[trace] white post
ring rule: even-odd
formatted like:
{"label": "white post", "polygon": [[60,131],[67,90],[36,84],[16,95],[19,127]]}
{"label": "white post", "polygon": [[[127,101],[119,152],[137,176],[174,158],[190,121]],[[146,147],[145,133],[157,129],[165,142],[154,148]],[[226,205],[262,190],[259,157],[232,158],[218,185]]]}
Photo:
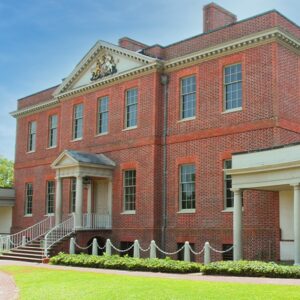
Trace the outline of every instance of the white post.
{"label": "white post", "polygon": [[204,265],[206,265],[210,263],[211,262],[210,247],[209,242],[205,242],[204,249]]}
{"label": "white post", "polygon": [[184,261],[186,262],[190,262],[190,254],[189,243],[187,240],[184,245]]}
{"label": "white post", "polygon": [[93,239],[92,248],[92,255],[96,255],[97,257],[98,253],[98,246],[97,239],[95,238]]}
{"label": "white post", "polygon": [[22,246],[23,248],[26,244],[26,236],[22,236]]}
{"label": "white post", "polygon": [[75,220],[76,228],[82,228],[82,215],[83,197],[83,180],[82,176],[77,176],[76,179],[76,190],[75,209]]}
{"label": "white post", "polygon": [[61,223],[62,221],[62,178],[60,177],[56,177],[56,191],[55,208],[55,225],[57,225]]}
{"label": "white post", "polygon": [[298,184],[293,186],[294,188],[294,265],[300,265],[300,185]]}
{"label": "white post", "polygon": [[139,244],[138,240],[135,240],[134,243],[134,258],[140,258]]}
{"label": "white post", "polygon": [[236,262],[236,260],[240,260],[243,258],[242,253],[242,203],[241,190],[239,189],[231,189],[234,193],[234,202],[233,223],[233,246],[234,244],[233,253],[233,258]]}
{"label": "white post", "polygon": [[92,221],[91,217],[92,219],[91,213],[92,215],[92,183],[90,183],[88,184],[87,197],[87,224],[88,228],[92,228]]}
{"label": "white post", "polygon": [[69,254],[75,254],[75,241],[73,237],[70,239],[69,250]]}
{"label": "white post", "polygon": [[150,244],[150,258],[156,258],[156,245],[154,240],[152,240]]}
{"label": "white post", "polygon": [[106,255],[111,256],[111,243],[110,239],[107,239],[106,242],[106,249],[105,247],[106,251]]}
{"label": "white post", "polygon": [[109,220],[109,224],[106,224],[106,226],[108,229],[112,227],[112,195],[113,191],[111,190],[113,190],[112,179],[109,179],[108,184],[108,208]]}

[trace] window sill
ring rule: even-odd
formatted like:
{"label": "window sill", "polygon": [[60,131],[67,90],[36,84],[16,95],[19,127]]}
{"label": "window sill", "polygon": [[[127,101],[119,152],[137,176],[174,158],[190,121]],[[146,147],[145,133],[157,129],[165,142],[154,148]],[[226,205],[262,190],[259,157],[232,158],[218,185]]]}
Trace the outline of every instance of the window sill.
{"label": "window sill", "polygon": [[[233,213],[234,212],[234,208],[233,207],[231,208],[226,208],[220,212],[229,213]],[[242,211],[244,211],[244,207],[242,207]]]}
{"label": "window sill", "polygon": [[177,121],[177,123],[180,123],[194,120],[196,119],[195,115],[194,117],[184,118]]}
{"label": "window sill", "polygon": [[242,107],[237,107],[239,108],[230,109],[223,111],[222,114],[224,114],[236,112],[242,111]]}
{"label": "window sill", "polygon": [[51,213],[43,215],[47,217],[48,215],[48,217],[56,215],[54,213]]}
{"label": "window sill", "polygon": [[80,141],[84,138],[78,138],[71,140],[71,142],[75,142]]}
{"label": "window sill", "polygon": [[25,214],[24,217],[32,217],[34,215],[30,214]]}
{"label": "window sill", "polygon": [[57,148],[57,145],[49,147],[47,147],[46,150],[49,150]]}
{"label": "window sill", "polygon": [[184,209],[179,211],[176,213],[183,214],[187,214],[185,213],[189,214],[197,212],[196,211],[196,209]]}
{"label": "window sill", "polygon": [[135,215],[136,213],[136,211],[134,210],[130,211],[125,211],[120,214],[122,215]]}
{"label": "window sill", "polygon": [[108,135],[108,132],[104,132],[102,133],[96,134],[95,137],[99,137],[103,136]]}
{"label": "window sill", "polygon": [[30,151],[25,152],[28,154],[35,153],[35,150],[32,150]]}
{"label": "window sill", "polygon": [[131,126],[133,127],[128,127],[122,130],[122,131],[126,131],[133,130],[137,128],[137,126]]}

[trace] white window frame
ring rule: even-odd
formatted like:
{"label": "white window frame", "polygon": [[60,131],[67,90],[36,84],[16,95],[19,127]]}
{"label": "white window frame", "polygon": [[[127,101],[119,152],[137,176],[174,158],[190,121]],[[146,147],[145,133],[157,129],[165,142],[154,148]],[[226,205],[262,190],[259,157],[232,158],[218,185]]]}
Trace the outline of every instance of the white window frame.
{"label": "white window frame", "polygon": [[[57,147],[58,127],[58,115],[54,114],[54,115],[49,116],[49,129],[48,146],[49,148],[53,148]],[[56,121],[55,123],[53,122],[56,117]]]}
{"label": "white window frame", "polygon": [[[182,211],[195,211],[196,207],[196,168],[195,164],[191,163],[186,163],[188,164],[183,164],[179,166],[179,210]],[[195,195],[194,200],[190,200],[193,202],[194,202],[194,207],[187,208],[183,208],[183,200],[182,196],[183,190],[183,185],[190,185],[188,184],[193,184],[194,186],[194,193]],[[195,180],[193,181],[182,181],[182,171],[184,167],[190,167],[188,166],[193,166],[194,168],[194,174]]]}
{"label": "white window frame", "polygon": [[[125,127],[126,129],[131,128],[136,128],[137,126],[138,120],[138,89],[136,88],[132,88],[125,91]],[[132,113],[134,112],[130,111],[131,107],[134,107],[135,118],[135,122],[134,124],[130,124],[130,118]],[[131,97],[130,94],[131,92],[135,92],[134,99],[135,101],[132,103],[127,103],[129,102]]]}
{"label": "white window frame", "polygon": [[30,121],[28,125],[28,139],[27,152],[35,152],[36,148],[36,136],[37,122],[35,121]]}
{"label": "white window frame", "polygon": [[[29,183],[25,183],[25,198],[24,215],[27,216],[32,216],[33,206],[33,194],[34,192],[33,187],[33,183],[31,182],[27,182]],[[29,195],[29,191],[31,192]],[[29,209],[30,207],[30,211]],[[30,187],[32,188],[29,188]]]}
{"label": "white window frame", "polygon": [[[196,106],[197,100],[197,89],[196,76],[194,75],[189,75],[191,76],[184,77],[180,79],[180,119],[183,120],[190,119],[194,119],[196,116],[196,110],[197,104]],[[193,115],[189,116],[184,116],[184,109],[183,111],[184,106],[184,102],[187,101],[187,102],[189,101],[185,98],[190,96],[194,94],[194,98],[193,103],[194,103],[193,107],[194,111]],[[189,80],[190,79],[193,78],[195,83],[195,90],[191,91],[193,92],[188,92],[184,93],[183,90],[183,84],[185,80]]]}
{"label": "white window frame", "polygon": [[[73,112],[73,140],[78,140],[82,139],[83,135],[83,120],[84,108],[83,103],[79,103],[79,104],[74,105]],[[79,112],[77,110],[80,106],[81,108],[81,113],[79,116]],[[78,124],[81,120],[81,123],[80,128]],[[80,129],[81,135],[79,135],[79,127]]]}
{"label": "white window frame", "polygon": [[[55,211],[55,182],[54,180],[50,180],[46,182],[46,214],[49,215],[53,215]],[[50,206],[52,209],[52,211],[49,211]],[[50,187],[50,184],[54,186]]]}
{"label": "white window frame", "polygon": [[[97,134],[100,135],[108,133],[109,129],[108,130],[109,123],[109,97],[107,96],[105,96],[98,99],[98,104],[97,123]],[[104,119],[107,122],[106,127],[107,130],[103,130],[103,125],[102,123]],[[103,111],[102,109],[102,105],[101,105],[103,101],[107,101],[106,107]],[[103,119],[104,114],[106,117],[107,115],[106,120],[105,118]]]}
{"label": "white window frame", "polygon": [[[123,171],[123,211],[126,212],[135,212],[136,210],[136,193],[137,189],[136,174],[137,174],[136,169],[128,169]],[[134,185],[127,185],[126,182],[126,174],[128,174],[128,172],[134,172]],[[131,196],[129,195],[133,196],[134,201],[127,202],[127,196]],[[128,189],[132,189],[133,191],[133,193],[129,194],[128,191]],[[133,202],[133,207],[131,207],[131,206]]]}

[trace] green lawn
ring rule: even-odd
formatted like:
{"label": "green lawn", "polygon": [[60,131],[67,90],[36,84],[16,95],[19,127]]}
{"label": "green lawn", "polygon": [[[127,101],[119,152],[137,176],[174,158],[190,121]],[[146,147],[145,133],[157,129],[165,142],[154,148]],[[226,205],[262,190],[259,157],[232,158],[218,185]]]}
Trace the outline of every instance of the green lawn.
{"label": "green lawn", "polygon": [[99,274],[87,272],[69,271],[46,269],[34,267],[27,267],[8,266],[4,267],[0,267],[0,270],[4,271],[13,275],[20,290],[21,300],[29,299],[32,300],[36,299],[40,300],[55,299],[55,300],[66,299],[76,300],[89,299],[95,300],[102,299],[110,300],[117,299],[135,299],[139,300],[144,299],[150,300],[163,299],[186,299],[190,300],[195,299],[240,299],[300,299],[300,287],[294,286],[264,285],[229,283],[220,283],[171,279],[151,278],[116,275]]}

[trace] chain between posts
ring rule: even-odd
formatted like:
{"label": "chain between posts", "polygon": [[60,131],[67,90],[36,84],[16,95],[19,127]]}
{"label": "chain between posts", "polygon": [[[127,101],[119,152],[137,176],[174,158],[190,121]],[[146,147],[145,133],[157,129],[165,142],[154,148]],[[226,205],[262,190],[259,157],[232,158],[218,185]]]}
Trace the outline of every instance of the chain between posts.
{"label": "chain between posts", "polygon": [[189,248],[191,252],[195,255],[200,255],[204,252],[205,248],[205,246],[203,246],[203,247],[199,252],[195,252],[190,245],[189,243]]}
{"label": "chain between posts", "polygon": [[231,251],[234,247],[234,245],[227,249],[223,251],[218,250],[214,248],[210,245],[209,244],[209,248],[213,251],[217,253],[225,253]]}
{"label": "chain between posts", "polygon": [[166,252],[161,249],[155,244],[155,246],[157,249],[158,250],[162,253],[166,255],[173,255],[177,254],[184,249],[184,245],[179,249],[177,251],[173,252]]}
{"label": "chain between posts", "polygon": [[119,249],[116,247],[110,242],[111,247],[115,250],[121,253],[127,252],[131,250],[134,246],[134,244],[133,244],[127,249],[121,250],[123,249]]}

